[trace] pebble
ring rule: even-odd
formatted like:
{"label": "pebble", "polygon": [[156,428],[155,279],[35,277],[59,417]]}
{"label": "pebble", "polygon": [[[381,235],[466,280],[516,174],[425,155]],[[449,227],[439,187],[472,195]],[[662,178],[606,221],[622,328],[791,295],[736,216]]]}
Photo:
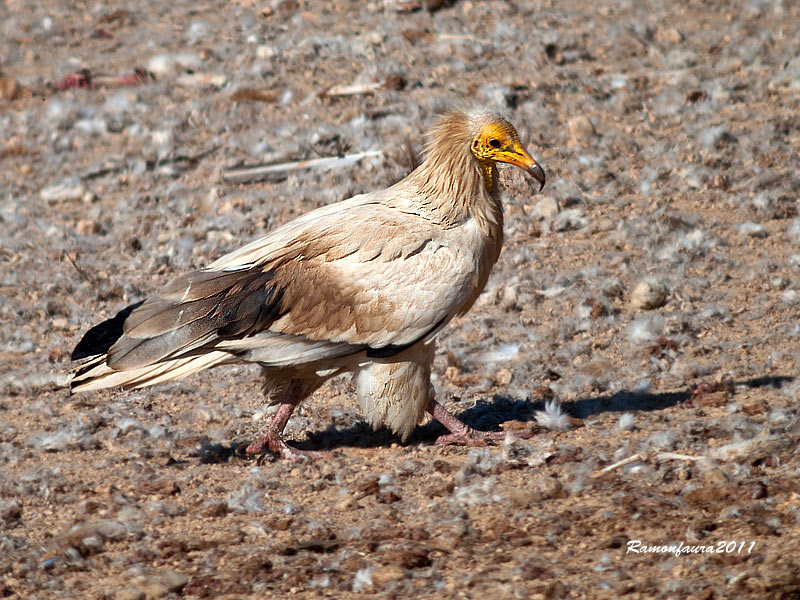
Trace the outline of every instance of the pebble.
{"label": "pebble", "polygon": [[750,222],[737,224],[736,228],[739,234],[745,236],[755,238],[763,238],[767,237],[768,233],[763,225]]}
{"label": "pebble", "polygon": [[558,202],[554,197],[548,196],[543,196],[533,208],[531,212],[531,216],[545,221],[553,220],[558,214],[560,210]]}
{"label": "pebble", "polygon": [[48,203],[53,204],[64,202],[81,200],[88,203],[94,199],[94,195],[77,179],[71,178],[54,185],[43,188],[40,192],[40,198]]}
{"label": "pebble", "polygon": [[174,74],[178,68],[177,62],[171,57],[167,55],[159,55],[150,58],[147,63],[147,70],[154,74],[158,78],[162,78]]}
{"label": "pebble", "polygon": [[0,502],[0,518],[4,521],[18,521],[21,519],[23,512],[22,506],[18,500],[14,499]]}
{"label": "pebble", "polygon": [[334,507],[336,511],[348,511],[355,510],[359,507],[358,503],[355,499],[350,496],[346,496],[341,499],[337,501]]}
{"label": "pebble", "polygon": [[124,539],[128,534],[128,528],[123,524],[119,522],[110,520],[105,520],[95,524],[95,531],[105,539],[118,541]]}
{"label": "pebble", "polygon": [[374,569],[371,573],[371,577],[373,585],[378,588],[384,588],[387,584],[405,579],[407,575],[406,571],[402,568],[396,565],[387,565]]}
{"label": "pebble", "polygon": [[678,44],[683,41],[684,37],[676,28],[668,28],[658,27],[655,34],[655,40],[664,44]]}
{"label": "pebble", "polygon": [[596,136],[596,131],[594,125],[590,119],[584,115],[580,115],[570,119],[567,124],[569,139],[568,145],[573,146],[592,139]]}
{"label": "pebble", "polygon": [[113,598],[116,600],[145,600],[146,597],[145,592],[138,588],[132,587],[126,587],[117,591]]}
{"label": "pebble", "polygon": [[80,544],[83,551],[87,554],[96,554],[102,552],[104,548],[104,544],[102,538],[98,535],[90,535],[82,539]]}
{"label": "pebble", "polygon": [[583,210],[580,208],[572,208],[560,212],[556,218],[555,227],[557,231],[562,231],[579,230],[588,226],[590,221]]}
{"label": "pebble", "polygon": [[102,230],[102,226],[96,221],[89,219],[80,219],[76,225],[76,232],[81,235],[88,235],[100,233]]}
{"label": "pebble", "polygon": [[522,488],[511,488],[506,494],[507,499],[509,500],[514,507],[525,509],[529,508],[541,500],[542,498],[541,494],[533,490]]}
{"label": "pebble", "polygon": [[147,580],[138,582],[139,589],[144,593],[145,597],[149,600],[166,596],[169,592],[166,586],[159,580]]}
{"label": "pebble", "polygon": [[188,580],[186,575],[170,569],[165,569],[159,573],[159,577],[170,592],[175,592],[180,590],[187,584]]}
{"label": "pebble", "polygon": [[134,596],[130,596],[130,598],[147,598],[148,600],[163,597],[170,593],[177,592],[181,590],[188,582],[188,578],[182,574],[170,569],[164,569],[152,575],[148,576],[143,575],[135,578],[132,583],[136,587],[128,588],[119,591],[122,592],[127,589],[132,592],[137,591],[142,595]]}
{"label": "pebble", "polygon": [[175,81],[176,85],[184,87],[221,87],[225,85],[227,78],[224,74],[218,73],[191,73],[178,76]]}
{"label": "pebble", "polygon": [[563,493],[563,487],[559,480],[554,477],[548,476],[540,476],[535,483],[535,487],[543,499],[552,499],[561,496]]}
{"label": "pebble", "polygon": [[645,277],[636,284],[631,294],[630,303],[634,309],[650,310],[658,308],[666,304],[668,296],[668,288],[663,282],[654,277]]}
{"label": "pebble", "polygon": [[506,368],[498,370],[495,376],[495,381],[498,386],[505,386],[511,383],[513,376],[512,371]]}
{"label": "pebble", "polygon": [[268,59],[272,58],[277,55],[277,50],[273,46],[265,45],[261,45],[256,48],[256,56],[261,59]]}
{"label": "pebble", "polygon": [[21,93],[22,89],[18,82],[14,79],[9,77],[0,77],[0,100],[15,100]]}

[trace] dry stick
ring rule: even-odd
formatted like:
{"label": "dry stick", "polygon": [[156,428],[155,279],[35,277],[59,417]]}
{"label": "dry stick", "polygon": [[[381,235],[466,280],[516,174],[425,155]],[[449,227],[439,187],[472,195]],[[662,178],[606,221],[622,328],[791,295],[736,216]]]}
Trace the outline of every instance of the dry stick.
{"label": "dry stick", "polygon": [[86,281],[93,285],[96,284],[95,280],[86,273],[80,266],[76,261],[76,260],[72,258],[68,252],[62,250],[62,255],[66,257],[81,277]]}
{"label": "dry stick", "polygon": [[374,150],[340,156],[328,157],[296,161],[234,167],[223,169],[221,175],[222,183],[247,183],[267,180],[272,181],[279,181],[284,179],[292,172],[305,169],[314,168],[323,170],[348,166],[365,158],[382,156],[382,152]]}
{"label": "dry stick", "polygon": [[646,457],[641,454],[637,453],[625,459],[619,461],[608,466],[593,474],[591,478],[598,478],[609,472],[618,468],[626,465],[633,462],[640,461],[644,460]]}
{"label": "dry stick", "polygon": [[709,457],[703,456],[695,456],[669,452],[661,452],[650,455],[645,455],[638,453],[610,465],[598,471],[592,475],[592,478],[598,478],[613,470],[617,469],[631,463],[639,461],[644,461],[648,462],[652,460],[659,462],[670,460],[686,460],[698,462],[707,461]]}
{"label": "dry stick", "polygon": [[656,454],[654,458],[658,462],[669,460],[686,460],[691,461],[700,462],[708,460],[708,457],[704,456],[696,456],[676,453],[666,452],[661,452]]}
{"label": "dry stick", "polygon": [[231,97],[232,101],[248,101],[277,102],[279,95],[279,90],[273,90],[254,88],[242,88],[233,93]]}
{"label": "dry stick", "polygon": [[378,91],[386,87],[386,81],[379,81],[360,84],[340,85],[334,86],[323,91],[320,95],[329,97],[357,95],[371,93]]}
{"label": "dry stick", "polygon": [[334,97],[367,94],[373,93],[384,89],[389,90],[402,90],[406,85],[406,81],[400,74],[392,74],[379,81],[373,82],[359,83],[336,85],[321,91],[318,95],[321,97]]}

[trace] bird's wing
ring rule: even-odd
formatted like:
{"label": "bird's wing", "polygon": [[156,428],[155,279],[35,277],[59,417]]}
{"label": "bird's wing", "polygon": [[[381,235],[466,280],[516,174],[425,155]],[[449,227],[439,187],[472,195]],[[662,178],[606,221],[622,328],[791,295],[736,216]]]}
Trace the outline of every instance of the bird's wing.
{"label": "bird's wing", "polygon": [[125,370],[219,349],[268,365],[280,366],[305,363],[364,351],[373,356],[387,356],[434,334],[459,311],[475,291],[475,255],[467,240],[445,236],[442,229],[416,214],[388,207],[366,196],[312,212],[245,247],[222,258],[205,269],[187,274],[171,282],[162,292],[133,310],[123,321],[121,336],[108,350],[107,365],[115,370]]}

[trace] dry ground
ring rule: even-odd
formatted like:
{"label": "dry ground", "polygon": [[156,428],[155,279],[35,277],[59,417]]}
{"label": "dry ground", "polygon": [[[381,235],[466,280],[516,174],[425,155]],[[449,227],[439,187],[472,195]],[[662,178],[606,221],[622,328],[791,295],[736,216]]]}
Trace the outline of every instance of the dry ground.
{"label": "dry ground", "polygon": [[[24,88],[0,101],[0,598],[284,597],[569,598],[794,598],[800,597],[799,293],[800,4],[793,1],[449,2],[378,1],[70,2],[6,0],[0,25],[0,69]],[[300,465],[245,457],[241,449],[265,422],[256,370],[234,366],[143,391],[67,395],[68,353],[88,326],[155,291],[174,275],[203,265],[310,208],[392,183],[409,171],[437,112],[463,99],[504,109],[549,174],[542,196],[518,172],[504,170],[507,244],[486,291],[472,312],[441,335],[435,383],[446,405],[480,428],[536,426],[535,438],[486,449],[433,446],[437,425],[422,426],[407,446],[362,424],[346,380],[329,385],[292,420],[288,434],[304,446],[331,449],[335,458]],[[221,167],[332,154],[383,150],[383,154],[334,171],[301,170],[280,181],[243,184],[222,183]],[[724,550],[697,554],[627,552],[636,539],[646,546],[680,544]],[[101,77],[130,74],[136,66],[151,70],[157,80],[119,88]],[[324,96],[332,86],[386,81],[390,84],[367,94]],[[64,76],[89,68],[94,83],[69,89]],[[554,397],[573,419],[559,418],[557,406],[536,417]]]}

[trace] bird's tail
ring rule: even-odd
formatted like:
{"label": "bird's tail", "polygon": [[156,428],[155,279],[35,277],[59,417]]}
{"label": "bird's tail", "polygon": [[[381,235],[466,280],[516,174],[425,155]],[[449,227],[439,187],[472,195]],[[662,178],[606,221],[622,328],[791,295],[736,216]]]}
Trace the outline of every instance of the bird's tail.
{"label": "bird's tail", "polygon": [[223,351],[213,351],[203,354],[166,360],[138,368],[116,371],[106,364],[106,354],[100,355],[90,359],[76,370],[70,385],[70,393],[96,390],[105,388],[121,386],[127,389],[144,387],[185,377],[207,368],[223,363],[231,359],[231,354]]}
{"label": "bird's tail", "polygon": [[75,370],[70,386],[71,393],[102,389],[112,387],[137,388],[182,378],[231,359],[230,352],[214,351],[192,354],[190,349],[187,353],[171,358],[167,358],[127,368],[115,369],[108,365],[108,353],[123,335],[125,321],[132,312],[144,303],[140,302],[122,309],[116,316],[91,328],[83,337],[72,353],[72,360],[83,360],[82,364]]}

